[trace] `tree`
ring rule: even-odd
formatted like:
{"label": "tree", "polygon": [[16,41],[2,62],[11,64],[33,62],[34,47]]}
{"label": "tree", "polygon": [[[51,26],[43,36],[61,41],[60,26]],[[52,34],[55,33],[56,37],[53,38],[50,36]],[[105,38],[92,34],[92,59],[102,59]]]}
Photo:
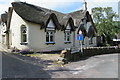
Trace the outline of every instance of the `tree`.
{"label": "tree", "polygon": [[119,30],[117,23],[116,25],[116,21],[113,20],[118,18],[118,16],[114,11],[113,13],[112,7],[103,8],[101,7],[94,7],[96,8],[92,8],[92,14],[95,25],[97,29],[98,34],[102,36],[104,36],[104,38],[106,43],[110,43],[110,42],[113,38],[115,34],[116,33],[120,31],[120,28]]}

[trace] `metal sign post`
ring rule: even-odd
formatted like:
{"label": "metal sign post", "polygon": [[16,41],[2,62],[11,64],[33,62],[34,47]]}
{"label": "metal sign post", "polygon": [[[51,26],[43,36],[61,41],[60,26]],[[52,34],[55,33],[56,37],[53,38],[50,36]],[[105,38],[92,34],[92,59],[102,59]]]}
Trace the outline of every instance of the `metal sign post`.
{"label": "metal sign post", "polygon": [[83,41],[80,41],[81,45],[81,53],[83,53],[82,42]]}

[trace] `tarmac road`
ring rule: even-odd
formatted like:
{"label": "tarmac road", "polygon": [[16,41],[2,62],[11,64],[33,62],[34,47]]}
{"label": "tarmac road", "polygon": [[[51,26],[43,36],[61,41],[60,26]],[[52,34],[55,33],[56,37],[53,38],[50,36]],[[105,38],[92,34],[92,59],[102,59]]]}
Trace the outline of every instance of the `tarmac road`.
{"label": "tarmac road", "polygon": [[0,52],[0,78],[2,78],[2,54]]}
{"label": "tarmac road", "polygon": [[99,55],[91,57],[87,59],[76,62],[73,62],[64,66],[65,67],[56,69],[54,68],[50,70],[50,68],[48,71],[55,74],[56,75],[52,75],[53,78],[57,78],[55,77],[60,78],[60,77],[69,78],[118,78],[118,54],[107,54],[105,55]]}
{"label": "tarmac road", "polygon": [[9,55],[0,53],[1,54],[2,54],[2,78],[50,78],[51,76],[45,71],[44,71],[42,67],[35,65],[24,62],[14,57]]}
{"label": "tarmac road", "polygon": [[22,61],[18,59],[15,57],[5,54],[2,55],[2,77],[5,78],[118,78],[118,54],[114,53],[116,54],[97,55],[97,56],[90,57],[90,58],[75,62],[73,62],[69,64],[67,64],[63,67],[53,67],[43,68],[42,66],[38,66],[33,64],[30,64],[24,61]]}

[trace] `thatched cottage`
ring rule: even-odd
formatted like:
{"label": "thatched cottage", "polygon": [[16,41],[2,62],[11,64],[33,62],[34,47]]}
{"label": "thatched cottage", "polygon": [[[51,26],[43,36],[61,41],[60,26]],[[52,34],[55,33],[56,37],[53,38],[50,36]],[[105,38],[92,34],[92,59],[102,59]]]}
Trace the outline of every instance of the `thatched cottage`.
{"label": "thatched cottage", "polygon": [[70,48],[75,46],[76,47],[80,47],[79,42],[80,41],[76,40],[76,35],[80,33],[78,32],[81,30],[83,34],[83,39],[82,41],[83,47],[94,46],[98,45],[97,44],[96,39],[96,29],[95,27],[92,19],[91,16],[87,10],[86,3],[87,2],[83,2],[83,8],[84,9],[73,12],[65,14],[63,13],[48,9],[37,6],[23,2],[13,2],[12,5],[12,7],[9,7],[8,12],[5,13],[1,15],[0,28],[1,32],[0,37],[0,41],[2,44],[2,46],[6,46],[6,48],[14,48],[14,47],[21,50],[27,48],[42,51],[61,50],[65,48]]}

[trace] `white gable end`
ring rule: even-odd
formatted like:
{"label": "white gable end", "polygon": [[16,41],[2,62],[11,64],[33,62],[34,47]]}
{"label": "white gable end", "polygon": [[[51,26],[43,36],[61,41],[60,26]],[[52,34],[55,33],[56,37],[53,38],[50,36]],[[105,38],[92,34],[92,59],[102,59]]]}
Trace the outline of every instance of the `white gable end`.
{"label": "white gable end", "polygon": [[66,28],[67,29],[69,29],[70,31],[71,27],[69,23],[68,24]]}
{"label": "white gable end", "polygon": [[50,18],[49,24],[48,22],[47,28],[53,28],[51,29],[55,28],[55,26],[52,20]]}
{"label": "white gable end", "polygon": [[7,34],[4,32],[8,29],[6,29],[6,25],[2,26],[1,30],[1,34],[3,35]]}

